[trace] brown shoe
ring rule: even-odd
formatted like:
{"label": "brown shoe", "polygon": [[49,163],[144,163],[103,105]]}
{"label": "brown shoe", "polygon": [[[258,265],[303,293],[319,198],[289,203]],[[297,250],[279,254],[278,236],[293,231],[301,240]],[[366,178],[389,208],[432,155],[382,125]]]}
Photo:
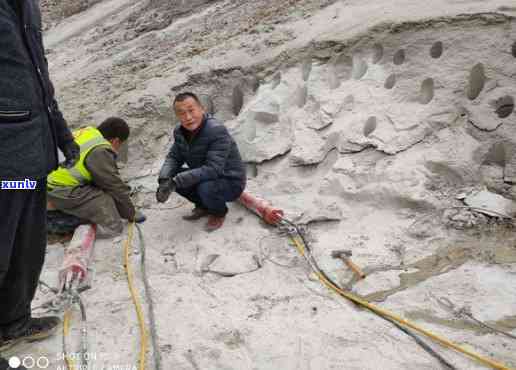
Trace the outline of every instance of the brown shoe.
{"label": "brown shoe", "polygon": [[201,219],[201,218],[209,215],[207,210],[203,208],[199,207],[196,206],[191,212],[190,214],[182,216],[183,219],[189,221],[193,221]]}
{"label": "brown shoe", "polygon": [[223,225],[225,218],[225,216],[219,216],[209,215],[207,224],[206,225],[205,229],[209,232],[214,231],[218,229]]}

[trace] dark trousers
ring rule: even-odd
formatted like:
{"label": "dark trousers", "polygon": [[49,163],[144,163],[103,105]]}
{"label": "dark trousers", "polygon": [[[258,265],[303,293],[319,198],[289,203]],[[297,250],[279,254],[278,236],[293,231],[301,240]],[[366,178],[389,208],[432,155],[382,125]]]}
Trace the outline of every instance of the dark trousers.
{"label": "dark trousers", "polygon": [[45,256],[46,248],[46,178],[37,182],[36,190],[0,190],[0,327],[0,332],[7,333],[17,330],[25,325],[30,317],[31,309],[31,302],[34,297]]}
{"label": "dark trousers", "polygon": [[220,216],[224,216],[228,211],[226,203],[236,200],[244,190],[244,186],[240,180],[233,180],[221,178],[218,179],[206,181],[189,188],[176,188],[177,193],[186,198],[198,207],[206,209],[211,215]]}

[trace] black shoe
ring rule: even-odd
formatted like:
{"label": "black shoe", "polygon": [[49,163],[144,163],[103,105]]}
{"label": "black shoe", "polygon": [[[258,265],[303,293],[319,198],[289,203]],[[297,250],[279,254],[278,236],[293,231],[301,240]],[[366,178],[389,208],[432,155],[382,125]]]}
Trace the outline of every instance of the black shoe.
{"label": "black shoe", "polygon": [[30,318],[28,323],[18,332],[4,334],[3,342],[0,346],[0,350],[3,350],[21,342],[25,341],[29,342],[41,340],[49,337],[54,334],[57,330],[60,321],[59,317],[49,316],[48,317]]}
{"label": "black shoe", "polygon": [[182,216],[183,219],[189,221],[193,221],[201,219],[201,218],[209,215],[208,211],[206,209],[199,207],[196,206],[192,211],[190,214]]}
{"label": "black shoe", "polygon": [[[10,370],[14,369],[19,370],[27,370],[24,366],[20,365],[15,368],[13,368],[9,366],[9,362],[5,359],[1,357],[0,358],[0,370]],[[16,363],[13,363],[14,366],[18,365],[17,361]]]}
{"label": "black shoe", "polygon": [[81,225],[91,223],[88,221],[66,213],[56,210],[48,210],[47,213],[47,234],[56,235],[62,235],[73,234],[76,228]]}

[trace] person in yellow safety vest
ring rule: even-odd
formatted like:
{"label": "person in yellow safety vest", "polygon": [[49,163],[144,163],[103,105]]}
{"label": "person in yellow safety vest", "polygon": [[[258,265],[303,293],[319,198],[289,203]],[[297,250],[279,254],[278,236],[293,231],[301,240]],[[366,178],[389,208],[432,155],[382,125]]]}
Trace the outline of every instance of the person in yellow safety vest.
{"label": "person in yellow safety vest", "polygon": [[109,237],[118,235],[124,230],[121,218],[137,222],[143,222],[146,218],[142,213],[136,210],[130,198],[130,187],[124,183],[120,176],[116,163],[117,154],[124,142],[128,139],[130,132],[129,126],[122,118],[110,117],[104,121],[97,127],[85,127],[73,132],[75,142],[80,146],[80,157],[76,164],[70,168],[60,167],[49,175],[47,181],[47,189],[49,205],[49,209],[54,209],[90,221],[98,226],[98,236]]}

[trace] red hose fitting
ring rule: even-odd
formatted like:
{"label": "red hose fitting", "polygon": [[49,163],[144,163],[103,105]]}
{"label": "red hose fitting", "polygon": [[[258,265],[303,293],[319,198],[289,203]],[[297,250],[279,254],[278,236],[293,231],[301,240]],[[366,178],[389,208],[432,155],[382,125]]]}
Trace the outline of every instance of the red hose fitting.
{"label": "red hose fitting", "polygon": [[88,224],[86,225],[80,225],[75,231],[72,239],[68,247],[65,252],[63,263],[59,273],[59,278],[62,287],[65,282],[68,274],[72,276],[80,282],[85,281],[88,273],[88,268],[92,258],[96,233],[96,225],[92,224]]}
{"label": "red hose fitting", "polygon": [[272,225],[276,225],[282,220],[284,213],[282,210],[272,207],[268,202],[264,200],[254,196],[247,192],[243,192],[238,201],[245,207],[262,218],[265,222]]}

